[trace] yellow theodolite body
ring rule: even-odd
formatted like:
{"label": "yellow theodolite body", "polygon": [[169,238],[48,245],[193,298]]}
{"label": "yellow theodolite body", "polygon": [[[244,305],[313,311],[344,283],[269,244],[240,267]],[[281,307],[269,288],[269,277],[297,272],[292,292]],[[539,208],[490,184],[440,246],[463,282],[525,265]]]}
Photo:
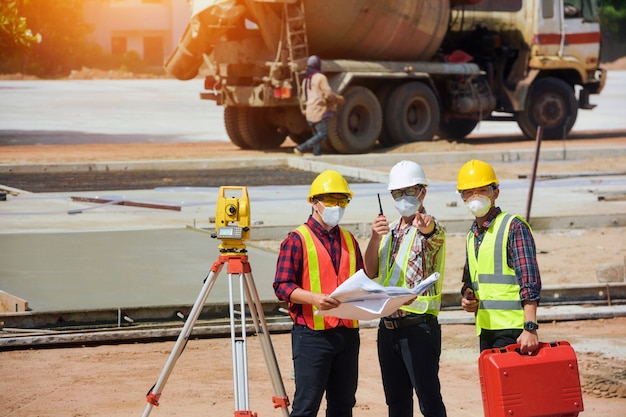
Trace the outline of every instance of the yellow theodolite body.
{"label": "yellow theodolite body", "polygon": [[[246,245],[242,242],[250,238],[250,210],[248,194],[246,187],[222,186],[219,191],[216,207],[216,217],[215,222],[216,232],[213,236],[223,241],[219,246],[221,252],[245,252]],[[241,193],[239,197],[227,196],[226,191],[233,191]]]}

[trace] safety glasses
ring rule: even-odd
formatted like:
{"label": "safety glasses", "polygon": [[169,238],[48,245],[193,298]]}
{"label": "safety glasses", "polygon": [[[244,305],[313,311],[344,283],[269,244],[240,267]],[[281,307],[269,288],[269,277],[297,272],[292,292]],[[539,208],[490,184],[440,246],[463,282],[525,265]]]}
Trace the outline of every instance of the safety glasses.
{"label": "safety glasses", "polygon": [[422,189],[422,187],[416,186],[413,187],[406,188],[404,189],[393,190],[392,189],[391,194],[394,199],[398,199],[404,195],[408,196],[412,196],[414,197],[419,195]]}
{"label": "safety glasses", "polygon": [[350,199],[345,197],[341,198],[339,198],[331,196],[318,196],[317,200],[327,207],[331,207],[338,206],[342,208],[346,208],[348,205],[350,201]]}
{"label": "safety glasses", "polygon": [[488,197],[490,197],[492,193],[493,189],[493,187],[489,185],[490,186],[486,186],[460,191],[459,192],[461,198],[465,201],[469,199],[474,195],[478,195]]}

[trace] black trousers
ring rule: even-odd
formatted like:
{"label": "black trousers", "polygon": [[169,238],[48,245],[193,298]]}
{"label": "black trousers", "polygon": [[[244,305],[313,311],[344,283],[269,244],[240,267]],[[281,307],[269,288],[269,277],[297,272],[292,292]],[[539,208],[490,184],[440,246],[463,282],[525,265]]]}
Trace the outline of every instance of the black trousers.
{"label": "black trousers", "polygon": [[351,417],[353,408],[356,402],[356,394],[358,375],[358,358],[360,346],[360,338],[358,329],[342,327],[328,330],[314,331],[305,326],[295,325],[292,331],[292,347],[296,389],[292,406],[291,417],[316,417],[325,392],[327,402],[326,417]]}
{"label": "black trousers", "polygon": [[446,411],[440,391],[440,383],[438,375],[441,350],[441,331],[440,326],[435,316],[429,316],[424,322],[393,329],[387,329],[382,320],[378,330],[378,354],[389,417],[413,417],[414,402],[413,395],[414,390],[419,402],[420,410],[425,417],[446,417]]}

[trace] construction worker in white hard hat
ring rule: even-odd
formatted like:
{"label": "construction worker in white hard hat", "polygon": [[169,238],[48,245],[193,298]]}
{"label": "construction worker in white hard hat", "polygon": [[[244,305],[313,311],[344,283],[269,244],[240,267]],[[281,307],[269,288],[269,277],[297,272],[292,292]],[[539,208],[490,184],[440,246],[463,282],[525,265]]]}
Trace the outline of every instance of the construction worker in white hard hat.
{"label": "construction worker in white hard hat", "polygon": [[356,240],[350,232],[338,226],[353,194],[343,176],[336,171],[328,170],[318,175],[311,184],[308,200],[312,208],[312,213],[306,222],[288,235],[281,245],[273,287],[279,300],[288,302],[290,315],[293,321],[292,344],[295,379],[295,394],[293,399],[291,417],[317,416],[323,396],[326,392],[326,416],[331,417],[351,416],[356,400],[358,369],[358,356],[360,345],[358,322],[325,315],[315,315],[316,310],[329,310],[338,306],[341,302],[329,296],[338,286],[359,270],[364,268],[362,255]]}
{"label": "construction worker in white hard hat", "polygon": [[536,257],[535,243],[530,226],[520,216],[508,214],[494,204],[500,193],[498,180],[493,169],[488,163],[478,160],[469,160],[458,172],[457,190],[463,201],[475,219],[467,236],[466,247],[466,259],[462,279],[462,309],[476,315],[476,327],[480,342],[480,351],[519,343],[521,352],[531,354],[538,349],[537,319],[536,313],[541,291],[541,279]]}
{"label": "construction worker in white hard hat", "polygon": [[443,274],[445,265],[445,246],[446,240],[444,228],[435,218],[427,213],[423,203],[427,192],[428,182],[421,166],[414,162],[405,160],[396,164],[390,171],[388,189],[401,218],[390,224],[384,214],[380,213],[372,224],[372,235],[365,253],[366,274],[385,286],[412,288],[434,273],[440,273],[440,279],[410,303],[405,305],[388,317],[382,318],[379,324],[377,342],[378,354],[389,417],[413,417],[414,402],[413,393],[417,395],[420,410],[424,416],[446,417],[446,409],[441,396],[438,372],[441,349],[441,330],[437,318],[441,304]]}

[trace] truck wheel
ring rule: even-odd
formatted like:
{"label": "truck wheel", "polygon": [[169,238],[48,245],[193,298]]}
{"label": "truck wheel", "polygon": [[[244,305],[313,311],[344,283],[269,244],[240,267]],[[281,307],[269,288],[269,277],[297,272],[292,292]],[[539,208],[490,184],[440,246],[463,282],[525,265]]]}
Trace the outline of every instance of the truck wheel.
{"label": "truck wheel", "polygon": [[437,134],[441,139],[463,139],[472,132],[478,123],[478,120],[467,119],[457,118],[452,118],[447,121],[440,121],[440,123]]}
{"label": "truck wheel", "polygon": [[380,134],[382,126],[382,111],[376,97],[369,89],[359,86],[354,86],[349,88],[344,92],[345,104],[339,108],[337,114],[328,121],[328,137],[330,144],[337,152],[346,154],[367,153],[373,148]]}
{"label": "truck wheel", "polygon": [[251,149],[245,142],[238,127],[241,108],[235,107],[224,107],[224,122],[226,131],[232,143],[242,149]]}
{"label": "truck wheel", "polygon": [[439,125],[440,115],[439,104],[436,95],[428,85],[418,82],[410,82],[396,87],[389,98],[385,114],[386,118],[387,130],[394,143],[408,143],[432,140]]}
{"label": "truck wheel", "polygon": [[531,87],[525,109],[517,115],[517,122],[524,135],[531,139],[535,139],[538,126],[543,126],[543,139],[557,139],[566,137],[572,128],[577,118],[578,105],[573,88],[564,81],[553,77],[547,77],[537,80]]}
{"label": "truck wheel", "polygon": [[240,117],[238,126],[245,144],[251,149],[258,150],[274,149],[279,147],[286,139],[286,135],[280,132],[277,126],[269,121],[269,109],[258,107],[244,107],[242,113],[242,117]]}

